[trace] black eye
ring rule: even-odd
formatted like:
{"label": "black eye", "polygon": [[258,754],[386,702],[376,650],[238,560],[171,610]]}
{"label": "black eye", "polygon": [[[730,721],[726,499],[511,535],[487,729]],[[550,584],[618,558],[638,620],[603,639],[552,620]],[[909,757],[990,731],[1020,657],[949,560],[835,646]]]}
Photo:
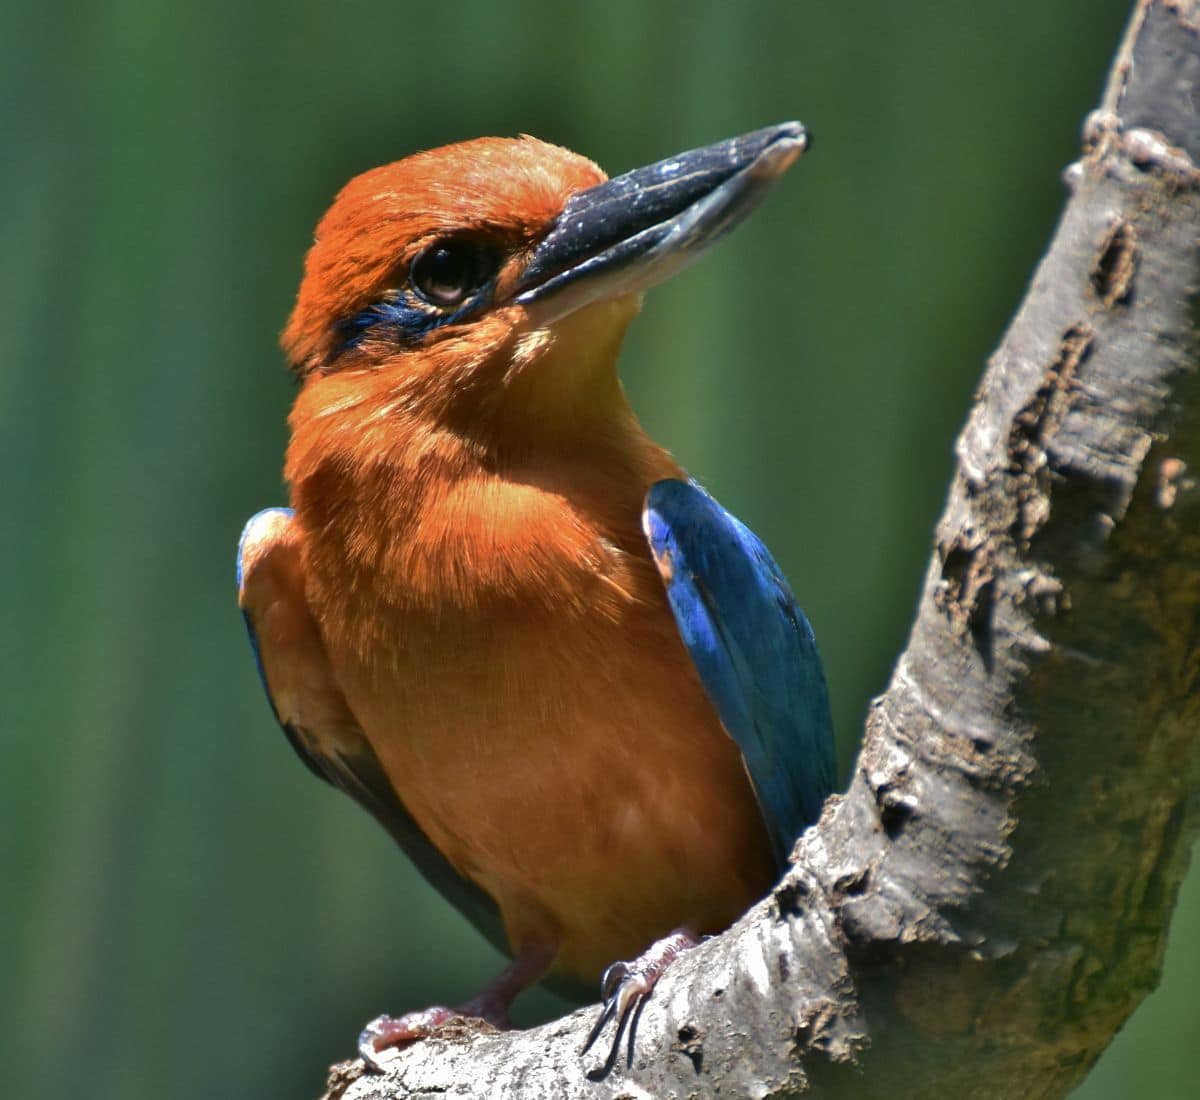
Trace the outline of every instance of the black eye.
{"label": "black eye", "polygon": [[435,243],[420,253],[412,263],[410,271],[410,283],[420,297],[434,306],[452,307],[461,304],[472,291],[483,285],[495,270],[494,256],[488,251],[467,243],[450,241]]}

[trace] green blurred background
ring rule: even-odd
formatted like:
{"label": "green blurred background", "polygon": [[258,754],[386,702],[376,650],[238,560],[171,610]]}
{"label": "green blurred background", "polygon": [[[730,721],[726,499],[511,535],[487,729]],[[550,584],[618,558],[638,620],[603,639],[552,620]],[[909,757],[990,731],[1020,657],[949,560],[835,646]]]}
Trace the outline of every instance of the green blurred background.
{"label": "green blurred background", "polygon": [[[316,218],[350,175],[418,148],[476,135],[529,132],[586,152],[614,172],[773,121],[800,116],[815,132],[815,147],[755,217],[703,264],[654,294],[629,337],[622,373],[647,426],[776,550],[809,612],[826,655],[846,773],[868,698],[882,689],[905,637],[951,466],[951,447],[982,365],[1016,303],[1064,200],[1057,173],[1076,153],[1081,117],[1094,104],[1129,6],[1126,0],[1010,0],[1002,4],[907,3],[453,4],[278,2],[170,6],[143,0],[13,6],[0,8],[0,99],[5,165],[0,174],[0,462],[6,512],[0,536],[0,1064],[4,1096],[121,1098],[304,1097],[319,1093],[327,1063],[350,1054],[356,1030],[372,1014],[467,996],[499,963],[477,935],[419,880],[373,821],[305,771],[271,721],[234,605],[233,548],[245,517],[285,498],[279,477],[291,387],[276,346]],[[1177,914],[1162,985],[1120,1035],[1079,1096],[1192,1098],[1199,1088],[1200,883],[1193,877]],[[531,995],[523,1019],[554,1011],[552,998]]]}

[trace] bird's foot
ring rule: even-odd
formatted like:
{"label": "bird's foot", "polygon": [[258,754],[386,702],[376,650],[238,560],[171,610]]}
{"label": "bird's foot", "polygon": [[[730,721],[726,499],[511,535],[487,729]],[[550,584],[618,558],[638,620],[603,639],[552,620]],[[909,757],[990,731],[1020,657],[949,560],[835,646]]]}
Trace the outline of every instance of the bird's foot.
{"label": "bird's foot", "polygon": [[474,997],[460,1005],[452,1008],[437,1006],[395,1017],[383,1015],[368,1023],[359,1036],[358,1053],[369,1068],[382,1073],[387,1067],[380,1057],[381,1052],[403,1047],[426,1038],[445,1025],[460,1021],[467,1025],[481,1022],[500,1030],[511,1028],[508,1010],[518,993],[541,977],[550,965],[557,951],[557,944],[552,942],[536,942],[523,945],[516,957],[499,975]]}
{"label": "bird's foot", "polygon": [[358,1038],[358,1053],[367,1065],[377,1071],[382,1071],[385,1067],[378,1057],[382,1051],[398,1048],[427,1037],[444,1024],[461,1016],[453,1009],[441,1006],[434,1006],[423,1010],[410,1012],[397,1017],[384,1014],[369,1022],[363,1029]]}
{"label": "bird's foot", "polygon": [[382,1073],[386,1067],[379,1054],[389,1050],[400,1049],[414,1042],[427,1038],[443,1026],[458,1021],[469,1024],[482,1022],[500,1030],[506,1030],[511,1027],[506,1004],[502,1004],[486,992],[457,1007],[434,1006],[395,1017],[384,1014],[369,1022],[360,1034],[358,1041],[358,1053],[370,1068]]}
{"label": "bird's foot", "polygon": [[601,1067],[588,1071],[588,1079],[599,1080],[607,1076],[615,1065],[623,1036],[628,1028],[626,1066],[632,1066],[636,1025],[645,1003],[661,976],[674,959],[700,942],[697,936],[687,929],[679,929],[653,944],[635,960],[628,962],[618,961],[609,966],[602,977],[602,1010],[581,1052],[586,1054],[612,1019],[616,1020],[614,1037],[606,1059]]}

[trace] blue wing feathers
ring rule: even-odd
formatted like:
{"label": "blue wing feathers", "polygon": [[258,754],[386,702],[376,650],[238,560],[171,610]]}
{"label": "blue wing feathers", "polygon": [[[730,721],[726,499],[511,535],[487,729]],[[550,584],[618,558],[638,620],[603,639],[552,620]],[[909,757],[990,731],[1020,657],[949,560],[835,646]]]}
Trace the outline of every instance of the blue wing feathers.
{"label": "blue wing feathers", "polygon": [[724,726],[740,748],[759,801],[778,861],[782,864],[799,832],[816,819],[835,782],[833,731],[824,676],[813,632],[779,567],[759,539],[696,484],[667,479],[650,487],[643,524],[682,638]]}

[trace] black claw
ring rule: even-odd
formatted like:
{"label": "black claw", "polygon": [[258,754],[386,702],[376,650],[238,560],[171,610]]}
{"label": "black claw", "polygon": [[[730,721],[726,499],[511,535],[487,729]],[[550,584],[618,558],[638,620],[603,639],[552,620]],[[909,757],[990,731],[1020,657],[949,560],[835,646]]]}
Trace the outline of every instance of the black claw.
{"label": "black claw", "polygon": [[596,1021],[580,1053],[585,1055],[592,1046],[616,1011],[616,998],[606,997],[600,1015]]}
{"label": "black claw", "polygon": [[608,967],[602,977],[602,990],[603,1008],[591,1030],[581,1053],[586,1054],[610,1022],[616,1017],[615,1033],[607,1056],[602,1066],[588,1071],[587,1075],[590,1080],[597,1081],[607,1076],[615,1066],[620,1051],[622,1038],[630,1023],[627,1064],[632,1066],[634,1034],[636,1029],[636,1021],[646,1000],[646,993],[636,992],[623,999],[621,994],[630,978],[630,967],[627,963],[618,961]]}
{"label": "black claw", "polygon": [[601,980],[601,991],[602,1001],[606,1004],[615,997],[621,985],[627,977],[629,972],[629,965],[621,960],[613,963],[605,970]]}
{"label": "black claw", "polygon": [[[639,993],[634,995],[619,1016],[613,1041],[603,1065],[588,1071],[586,1075],[591,1081],[600,1081],[610,1074],[616,1063],[619,1053],[623,1034],[631,1018],[640,1013],[640,1008],[645,1002],[646,998],[644,994]],[[602,1020],[606,1021],[616,1009],[617,1000],[615,996],[606,1008]],[[629,1064],[632,1064],[633,1039],[630,1031]],[[594,1030],[597,1035],[602,1028],[602,1024]]]}
{"label": "black claw", "polygon": [[629,1023],[626,1068],[631,1069],[633,1065],[636,1032],[640,1016],[649,998],[644,994],[637,998]]}

